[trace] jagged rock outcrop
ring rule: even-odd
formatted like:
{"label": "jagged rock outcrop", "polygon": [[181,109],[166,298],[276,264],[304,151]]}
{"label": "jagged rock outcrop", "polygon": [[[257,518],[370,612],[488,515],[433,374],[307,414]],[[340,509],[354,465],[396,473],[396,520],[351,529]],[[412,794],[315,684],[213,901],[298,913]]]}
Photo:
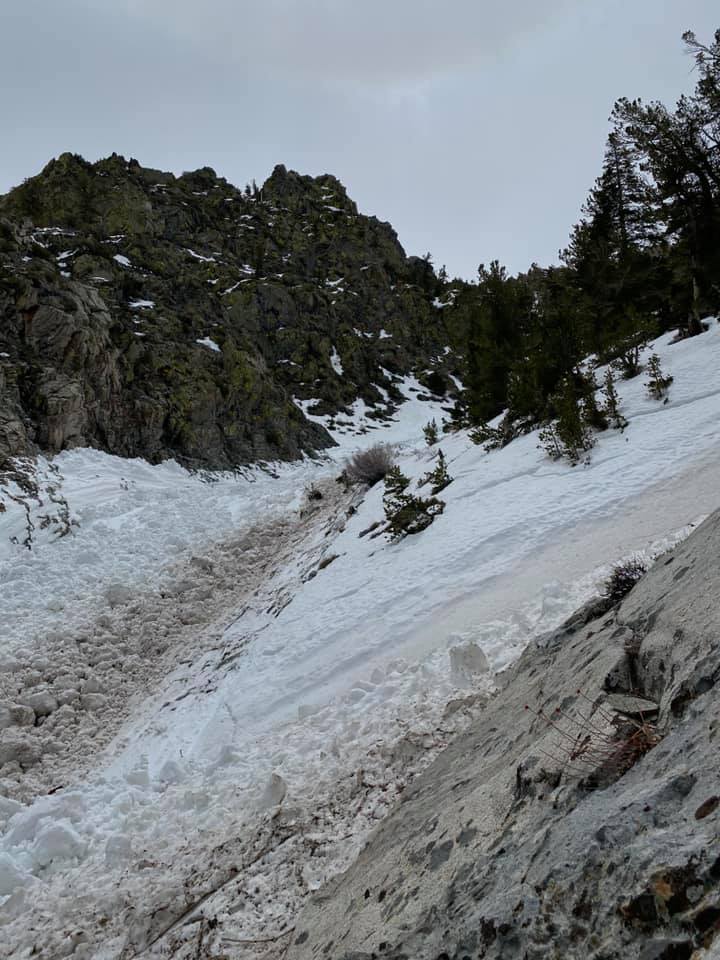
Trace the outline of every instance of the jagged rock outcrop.
{"label": "jagged rock outcrop", "polygon": [[452,745],[418,778],[350,870],[319,893],[299,918],[288,957],[297,960],[369,960],[373,958],[453,960],[492,958],[527,960],[681,960],[716,956],[720,940],[720,583],[720,511],[671,553],[661,558],[618,608],[585,611],[557,632],[528,648],[472,729]]}
{"label": "jagged rock outcrop", "polygon": [[66,153],[0,200],[0,457],[88,444],[120,454],[158,460],[172,455],[191,463],[221,466],[261,459],[294,457],[333,444],[328,432],[302,412],[343,417],[359,398],[381,419],[402,399],[395,378],[413,371],[434,391],[455,390],[448,373],[458,372],[435,298],[442,286],[427,261],[405,255],[390,225],[360,214],[338,180],[329,175],[311,179],[278,166],[261,189],[238,190],[207,168],[175,177],[115,156],[92,164]]}

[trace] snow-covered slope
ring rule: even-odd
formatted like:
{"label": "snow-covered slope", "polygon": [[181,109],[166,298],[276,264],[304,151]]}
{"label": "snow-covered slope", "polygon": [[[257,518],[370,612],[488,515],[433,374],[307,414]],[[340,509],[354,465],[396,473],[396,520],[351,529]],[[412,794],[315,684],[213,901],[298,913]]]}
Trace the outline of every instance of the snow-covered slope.
{"label": "snow-covered slope", "polygon": [[[443,411],[416,398],[404,405],[396,424],[364,433],[347,426],[336,461],[354,447],[387,438],[400,445],[397,461],[415,481],[431,468],[439,445],[454,481],[441,495],[447,508],[427,531],[396,544],[364,532],[382,518],[382,484],[361,497],[335,483],[337,461],[310,462],[236,477],[198,478],[168,464],[157,468],[81,450],[58,457],[55,501],[64,497],[78,525],[57,541],[57,525],[37,523],[32,552],[6,538],[21,540],[25,513],[14,500],[0,517],[4,620],[8,625],[1,678],[6,698],[23,686],[57,695],[61,685],[105,698],[71,722],[80,707],[73,698],[30,734],[54,752],[29,759],[26,780],[56,791],[23,807],[0,798],[1,919],[18,958],[41,942],[44,956],[115,957],[161,948],[172,937],[184,939],[182,919],[200,899],[220,919],[215,930],[233,956],[247,956],[229,944],[267,938],[288,929],[303,894],[344,865],[411,776],[471,714],[474,702],[492,687],[492,672],[510,663],[532,635],[555,626],[596,591],[612,562],[633,552],[658,552],[686,533],[720,501],[720,325],[713,321],[707,334],[674,344],[667,335],[652,346],[673,378],[667,405],[647,398],[643,376],[618,385],[628,429],[600,434],[587,466],[549,461],[533,433],[489,454],[460,432],[425,447],[420,426]],[[5,766],[3,788],[23,798],[20,771]],[[130,680],[122,677],[126,654],[134,657]],[[307,499],[311,483],[323,493],[322,500]],[[117,656],[92,656],[117,644]],[[93,736],[107,722],[110,734]]]}

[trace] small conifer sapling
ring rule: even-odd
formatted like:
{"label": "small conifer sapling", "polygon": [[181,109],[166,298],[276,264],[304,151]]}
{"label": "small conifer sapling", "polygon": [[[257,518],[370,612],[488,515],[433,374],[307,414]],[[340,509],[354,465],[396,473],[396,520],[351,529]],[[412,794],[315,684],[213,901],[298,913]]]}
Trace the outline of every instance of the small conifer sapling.
{"label": "small conifer sapling", "polygon": [[660,400],[664,398],[667,403],[666,393],[669,387],[673,381],[673,377],[664,375],[661,368],[659,355],[653,353],[648,362],[648,369],[649,379],[646,385],[649,394],[653,399]]}
{"label": "small conifer sapling", "polygon": [[386,530],[391,541],[397,541],[408,535],[418,533],[426,528],[434,521],[435,517],[443,512],[445,506],[444,502],[434,497],[425,499],[406,493],[410,480],[395,466],[385,477],[385,490],[383,501],[386,520]]}
{"label": "small conifer sapling", "polygon": [[606,372],[602,388],[605,399],[603,412],[608,421],[613,428],[618,429],[622,432],[628,424],[627,420],[619,410],[620,399],[617,392],[613,375],[609,367]]}
{"label": "small conifer sapling", "polygon": [[[587,409],[585,403],[581,402],[571,379],[565,377],[558,392],[551,398],[557,417],[556,421],[540,431],[541,445],[552,459],[567,458],[574,467],[580,460],[582,455],[594,446],[595,441],[587,420]],[[597,412],[597,408],[593,407],[593,413]]]}
{"label": "small conifer sapling", "polygon": [[453,479],[449,474],[447,470],[447,461],[441,449],[438,454],[436,467],[421,478],[418,486],[422,486],[428,483],[431,485],[431,494],[436,495],[452,483]]}
{"label": "small conifer sapling", "polygon": [[423,428],[423,432],[427,445],[431,446],[438,442],[438,428],[435,419],[433,419],[426,424]]}
{"label": "small conifer sapling", "polygon": [[396,496],[402,494],[406,489],[410,482],[409,478],[403,474],[398,465],[393,465],[387,472],[384,478],[385,488],[385,496]]}

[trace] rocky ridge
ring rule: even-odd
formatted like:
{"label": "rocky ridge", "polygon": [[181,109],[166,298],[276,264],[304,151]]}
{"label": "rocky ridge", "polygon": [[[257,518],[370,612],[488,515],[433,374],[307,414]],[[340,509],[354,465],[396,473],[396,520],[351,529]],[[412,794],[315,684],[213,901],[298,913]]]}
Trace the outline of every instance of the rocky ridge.
{"label": "rocky ridge", "polygon": [[170,456],[192,465],[223,467],[265,459],[289,459],[333,445],[327,429],[304,414],[323,415],[341,427],[358,402],[368,417],[383,421],[403,399],[397,381],[412,371],[430,392],[453,393],[457,362],[451,353],[437,298],[443,287],[427,260],[406,256],[390,224],[360,214],[340,182],[332,176],[306,177],[278,166],[262,187],[237,189],[208,167],[176,177],[115,155],[92,165],[76,155],[64,154],[0,201],[0,459],[85,445],[156,462]]}

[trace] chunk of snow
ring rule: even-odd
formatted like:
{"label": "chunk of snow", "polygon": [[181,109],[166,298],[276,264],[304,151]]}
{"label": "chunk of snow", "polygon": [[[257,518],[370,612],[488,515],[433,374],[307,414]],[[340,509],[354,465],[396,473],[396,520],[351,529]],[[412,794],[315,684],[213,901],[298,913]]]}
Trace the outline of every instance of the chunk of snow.
{"label": "chunk of snow", "polygon": [[196,343],[205,347],[206,347],[215,352],[221,353],[221,349],[217,343],[209,337],[206,337],[201,339],[197,339]]}
{"label": "chunk of snow", "polygon": [[451,646],[449,653],[451,669],[451,678],[459,686],[470,686],[476,677],[486,673],[491,669],[487,657],[481,647],[474,642],[469,641]]}
{"label": "chunk of snow", "polygon": [[333,346],[330,358],[330,362],[335,372],[338,376],[343,376],[344,372],[342,363],[339,355],[335,346]]}
{"label": "chunk of snow", "polygon": [[129,302],[129,307],[132,309],[153,309],[155,306],[155,302],[150,300],[141,299],[137,299]]}
{"label": "chunk of snow", "polygon": [[259,805],[261,809],[266,809],[277,806],[282,803],[287,793],[287,785],[284,779],[274,772],[268,782],[259,801]]}
{"label": "chunk of snow", "polygon": [[207,257],[203,255],[199,254],[190,248],[185,248],[187,253],[192,257],[202,262],[217,262],[214,256]]}
{"label": "chunk of snow", "polygon": [[131,263],[129,259],[125,256],[121,254],[117,254],[113,256],[114,260],[121,265],[126,267],[130,267]]}
{"label": "chunk of snow", "polygon": [[48,822],[43,825],[30,849],[30,853],[34,861],[43,868],[57,861],[70,860],[78,860],[82,858],[86,849],[86,843],[67,819],[54,822]]}
{"label": "chunk of snow", "polygon": [[19,889],[28,886],[34,882],[34,878],[31,873],[24,869],[7,854],[0,852],[0,897],[4,897],[9,896]]}
{"label": "chunk of snow", "polygon": [[133,600],[135,595],[133,590],[124,584],[118,583],[110,583],[105,591],[105,597],[109,606],[112,608],[128,604]]}

